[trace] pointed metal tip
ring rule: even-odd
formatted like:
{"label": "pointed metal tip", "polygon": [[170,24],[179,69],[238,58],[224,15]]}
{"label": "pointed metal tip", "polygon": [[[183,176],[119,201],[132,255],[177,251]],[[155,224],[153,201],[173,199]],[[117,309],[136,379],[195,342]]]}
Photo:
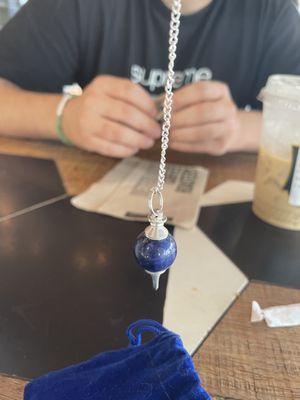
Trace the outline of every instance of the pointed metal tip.
{"label": "pointed metal tip", "polygon": [[166,270],[158,272],[151,272],[146,270],[147,273],[151,275],[152,280],[153,288],[155,291],[158,291],[159,287],[160,277]]}
{"label": "pointed metal tip", "polygon": [[159,287],[160,273],[154,273],[156,274],[152,274],[152,278],[153,288],[155,291],[158,291]]}
{"label": "pointed metal tip", "polygon": [[158,291],[159,287],[160,280],[160,276],[166,271],[161,271],[163,272],[151,273],[151,274],[153,286],[153,289],[156,291]]}

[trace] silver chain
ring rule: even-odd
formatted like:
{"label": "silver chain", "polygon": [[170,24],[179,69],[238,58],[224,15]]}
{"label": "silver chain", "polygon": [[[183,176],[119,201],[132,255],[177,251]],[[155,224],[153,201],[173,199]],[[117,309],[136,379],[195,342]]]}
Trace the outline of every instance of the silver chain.
{"label": "silver chain", "polygon": [[[162,212],[163,208],[163,201],[162,192],[164,187],[166,174],[166,158],[169,142],[169,135],[171,123],[173,100],[174,68],[176,57],[180,23],[181,11],[181,0],[173,0],[169,34],[169,59],[167,79],[165,87],[165,94],[163,112],[163,120],[161,140],[161,155],[157,183],[155,187],[151,189],[149,200],[149,206],[152,213],[156,215]],[[160,208],[156,210],[153,206],[153,202],[154,194],[158,194],[159,198]]]}

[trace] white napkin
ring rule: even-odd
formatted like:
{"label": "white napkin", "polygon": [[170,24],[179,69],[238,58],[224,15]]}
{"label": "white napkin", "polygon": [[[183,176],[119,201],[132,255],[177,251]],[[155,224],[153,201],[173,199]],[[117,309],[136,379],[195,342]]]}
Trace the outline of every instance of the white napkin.
{"label": "white napkin", "polygon": [[252,309],[251,322],[254,323],[259,322],[265,320],[269,327],[289,327],[296,326],[300,325],[300,304],[296,304],[283,306],[269,307],[271,308],[261,309],[260,305],[256,301],[252,301]]}

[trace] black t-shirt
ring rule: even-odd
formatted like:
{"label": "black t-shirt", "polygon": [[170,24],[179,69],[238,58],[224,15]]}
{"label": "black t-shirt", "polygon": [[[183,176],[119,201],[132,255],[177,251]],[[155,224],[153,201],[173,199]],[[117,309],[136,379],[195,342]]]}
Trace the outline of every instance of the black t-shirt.
{"label": "black t-shirt", "polygon": [[[170,11],[161,0],[31,0],[4,28],[0,33],[0,75],[26,89],[49,92],[60,92],[64,84],[76,82],[85,87],[97,74],[106,74],[129,78],[145,87],[152,94],[162,93],[166,78],[169,22]],[[202,79],[213,79],[223,81],[229,84],[234,99],[240,108],[249,105],[259,107],[256,97],[270,75],[275,73],[300,74],[300,17],[291,0],[214,0],[208,6],[196,13],[182,17],[177,59],[175,88]]]}

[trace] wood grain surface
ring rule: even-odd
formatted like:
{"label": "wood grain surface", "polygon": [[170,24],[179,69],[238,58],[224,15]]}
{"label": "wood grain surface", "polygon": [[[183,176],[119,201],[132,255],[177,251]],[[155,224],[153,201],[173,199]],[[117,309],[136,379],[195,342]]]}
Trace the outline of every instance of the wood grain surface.
{"label": "wood grain surface", "polygon": [[[29,140],[0,138],[0,153],[51,159],[55,160],[67,191],[71,195],[75,195],[80,193],[86,189],[93,183],[105,175],[111,168],[117,164],[118,160],[90,153],[74,148],[64,146],[56,142],[45,142]],[[211,188],[228,179],[236,179],[248,181],[254,181],[256,158],[255,154],[237,154],[227,155],[220,157],[212,157],[204,155],[194,154],[188,154],[170,151],[168,158],[169,162],[192,165],[200,165],[210,170],[210,177],[207,189]],[[159,160],[159,146],[158,145],[150,151],[140,153],[141,157],[155,160]]]}
{"label": "wood grain surface", "polygon": [[268,328],[265,322],[250,324],[251,304],[254,299],[264,308],[277,305],[300,303],[300,291],[292,289],[258,283],[251,283],[204,343],[194,359],[197,368],[205,384],[206,389],[213,395],[236,400],[287,400],[300,399],[300,327],[288,328]]}

